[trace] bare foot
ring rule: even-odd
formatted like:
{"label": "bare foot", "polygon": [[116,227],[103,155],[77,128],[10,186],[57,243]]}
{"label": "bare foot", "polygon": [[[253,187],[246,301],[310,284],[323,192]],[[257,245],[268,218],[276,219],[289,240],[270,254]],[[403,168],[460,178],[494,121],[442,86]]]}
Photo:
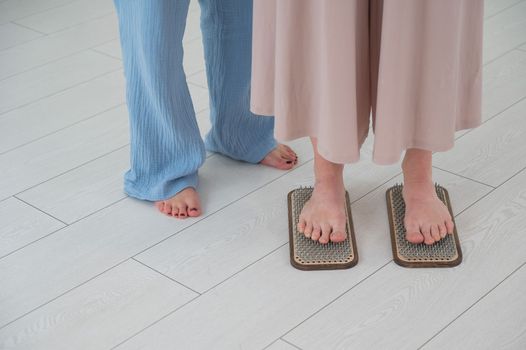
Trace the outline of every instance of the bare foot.
{"label": "bare foot", "polygon": [[298,231],[302,233],[307,237],[324,244],[330,241],[335,242],[340,242],[346,239],[345,189],[343,181],[343,165],[330,162],[319,155],[317,148],[317,142],[315,138],[311,138],[315,154],[315,159],[314,164],[316,181],[311,198],[305,204],[300,215],[298,225]]}
{"label": "bare foot", "polygon": [[201,215],[201,207],[200,203],[199,196],[195,189],[191,187],[189,187],[177,193],[174,197],[169,199],[155,202],[155,204],[159,211],[167,215],[182,219],[189,217],[196,217]]}
{"label": "bare foot", "polygon": [[330,241],[335,242],[340,242],[346,239],[345,190],[342,183],[338,181],[329,181],[325,182],[321,181],[315,184],[313,193],[311,197],[305,204],[300,215],[298,226],[298,231],[304,234],[306,237],[324,244]]}
{"label": "bare foot", "polygon": [[406,229],[406,238],[409,242],[417,244],[422,243],[430,245],[441,240],[448,234],[452,234],[454,225],[450,214],[444,203],[438,198],[433,183],[405,183],[402,192],[404,199],[406,208],[404,222]]}
{"label": "bare foot", "polygon": [[286,145],[282,144],[278,144],[277,147],[267,154],[267,156],[259,163],[261,164],[283,170],[290,170],[293,166],[297,164],[297,160],[298,158],[295,152],[291,148]]}
{"label": "bare foot", "polygon": [[409,242],[417,244],[422,243],[430,245],[441,240],[448,234],[452,234],[454,226],[452,219],[447,207],[437,196],[432,179],[432,152],[419,149],[409,149],[406,153],[402,165],[404,176],[404,185],[402,193],[406,207],[404,221],[404,225],[406,229],[406,238]]}

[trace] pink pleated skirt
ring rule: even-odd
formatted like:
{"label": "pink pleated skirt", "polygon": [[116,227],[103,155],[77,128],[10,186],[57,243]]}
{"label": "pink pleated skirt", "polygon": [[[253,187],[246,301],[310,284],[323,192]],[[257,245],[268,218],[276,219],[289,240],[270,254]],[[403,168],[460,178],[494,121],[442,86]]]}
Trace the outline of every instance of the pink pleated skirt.
{"label": "pink pleated skirt", "polygon": [[282,141],[308,136],[317,137],[320,155],[335,163],[352,163],[359,160],[360,148],[372,126],[374,134],[373,160],[379,164],[396,163],[405,149],[416,148],[434,151],[445,151],[453,147],[455,131],[478,126],[481,120],[483,0],[254,0],[253,62],[252,71],[251,110],[259,115],[275,115],[275,137]]}

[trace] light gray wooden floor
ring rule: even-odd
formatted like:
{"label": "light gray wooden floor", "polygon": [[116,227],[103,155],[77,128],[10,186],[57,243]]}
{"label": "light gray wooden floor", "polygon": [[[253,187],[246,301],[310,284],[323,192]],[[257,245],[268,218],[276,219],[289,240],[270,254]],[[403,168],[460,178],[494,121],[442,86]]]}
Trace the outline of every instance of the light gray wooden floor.
{"label": "light gray wooden floor", "polygon": [[[0,0],[0,349],[370,349],[526,349],[526,101],[526,0],[486,0],[484,124],[475,130],[459,133],[455,150],[435,157],[434,177],[451,191],[464,257],[462,265],[452,269],[403,269],[392,262],[384,195],[386,188],[401,179],[399,166],[375,167],[370,161],[371,143],[365,144],[362,162],[345,169],[351,196],[361,263],[347,271],[301,272],[289,266],[285,196],[294,187],[312,183],[312,156],[307,139],[292,142],[302,162],[290,173],[241,163],[210,154],[200,173],[205,216],[181,222],[158,214],[151,204],[127,198],[122,191],[122,175],[128,165],[129,140],[121,57],[115,13],[111,0]],[[199,8],[193,0],[185,39],[186,69],[202,133],[209,129],[206,85],[199,28]]]}

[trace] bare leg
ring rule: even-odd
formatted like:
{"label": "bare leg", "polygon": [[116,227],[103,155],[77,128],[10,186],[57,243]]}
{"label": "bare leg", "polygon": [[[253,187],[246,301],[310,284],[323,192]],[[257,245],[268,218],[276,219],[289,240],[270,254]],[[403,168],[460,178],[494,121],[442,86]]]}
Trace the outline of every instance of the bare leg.
{"label": "bare leg", "polygon": [[404,182],[403,195],[406,207],[404,223],[407,232],[406,239],[411,242],[417,244],[422,242],[429,245],[439,241],[448,234],[452,234],[454,225],[450,214],[447,208],[437,196],[432,178],[432,152],[419,149],[409,149],[406,153],[402,165],[404,177]]}

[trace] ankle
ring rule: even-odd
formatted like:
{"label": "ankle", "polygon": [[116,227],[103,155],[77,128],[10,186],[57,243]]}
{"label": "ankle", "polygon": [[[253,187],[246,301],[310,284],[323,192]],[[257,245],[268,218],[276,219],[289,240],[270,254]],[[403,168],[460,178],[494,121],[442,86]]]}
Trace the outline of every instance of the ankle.
{"label": "ankle", "polygon": [[339,175],[335,174],[330,174],[330,175],[319,177],[321,176],[316,176],[315,181],[314,188],[323,192],[344,192],[345,188],[342,174]]}
{"label": "ankle", "polygon": [[343,167],[338,166],[336,167],[321,167],[315,166],[315,180],[316,184],[330,184],[334,185],[343,184]]}
{"label": "ankle", "polygon": [[342,186],[343,188],[343,178],[341,177],[316,177],[315,182],[315,186]]}
{"label": "ankle", "polygon": [[320,179],[330,181],[338,180],[339,179],[343,179],[343,165],[341,164],[333,163],[326,160],[316,159],[314,163],[314,171],[316,179]]}
{"label": "ankle", "polygon": [[429,181],[421,182],[413,182],[404,182],[404,186],[402,192],[405,200],[413,199],[418,200],[430,199],[436,196],[435,188],[433,182],[427,182]]}
{"label": "ankle", "polygon": [[413,184],[416,186],[426,186],[433,185],[432,174],[432,157],[431,152],[417,149],[408,149],[402,163],[402,168],[404,179],[404,183],[409,184]]}

